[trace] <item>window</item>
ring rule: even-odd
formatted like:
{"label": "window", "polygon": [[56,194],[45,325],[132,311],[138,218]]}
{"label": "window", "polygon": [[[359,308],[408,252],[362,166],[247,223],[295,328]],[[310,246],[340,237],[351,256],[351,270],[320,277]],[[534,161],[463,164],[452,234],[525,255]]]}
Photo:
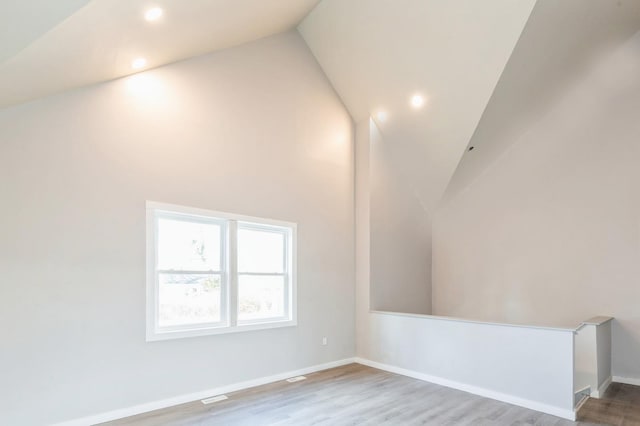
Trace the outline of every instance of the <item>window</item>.
{"label": "window", "polygon": [[147,340],[158,340],[296,325],[295,263],[296,224],[157,203],[147,202]]}

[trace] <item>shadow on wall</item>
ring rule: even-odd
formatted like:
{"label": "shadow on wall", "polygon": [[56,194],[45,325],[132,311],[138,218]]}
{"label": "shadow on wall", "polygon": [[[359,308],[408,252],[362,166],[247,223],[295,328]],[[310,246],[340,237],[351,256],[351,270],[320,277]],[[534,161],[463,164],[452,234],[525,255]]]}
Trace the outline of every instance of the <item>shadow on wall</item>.
{"label": "shadow on wall", "polygon": [[433,307],[436,314],[541,325],[572,326],[578,320],[593,315],[607,314],[616,317],[613,335],[613,375],[640,379],[640,318],[636,303],[640,296],[640,267],[640,229],[637,224],[640,213],[640,124],[636,116],[640,107],[640,37],[639,32],[624,45],[593,62],[582,77],[566,88],[540,119],[530,123],[505,153],[489,166],[466,189],[440,208],[434,218],[433,259]]}
{"label": "shadow on wall", "polygon": [[370,262],[371,309],[389,311],[425,314],[431,314],[431,220],[402,172],[401,165],[394,161],[393,150],[386,142],[377,127],[371,121],[370,136]]}
{"label": "shadow on wall", "polygon": [[633,321],[628,321],[622,322],[615,320],[612,325],[612,338],[614,342],[624,342],[624,352],[620,353],[614,350],[612,354],[612,363],[617,367],[613,373],[615,381],[640,385],[640,376],[638,373],[638,358],[631,356],[634,354],[640,354],[640,339],[637,330],[640,330],[640,318]]}

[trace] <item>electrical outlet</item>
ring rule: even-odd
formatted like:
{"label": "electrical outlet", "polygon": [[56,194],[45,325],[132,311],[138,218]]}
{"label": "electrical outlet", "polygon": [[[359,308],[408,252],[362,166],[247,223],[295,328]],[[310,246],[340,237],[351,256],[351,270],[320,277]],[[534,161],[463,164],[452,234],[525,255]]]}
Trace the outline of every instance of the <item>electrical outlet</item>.
{"label": "electrical outlet", "polygon": [[325,346],[327,345],[328,341],[327,337],[323,337],[322,340],[322,345]]}

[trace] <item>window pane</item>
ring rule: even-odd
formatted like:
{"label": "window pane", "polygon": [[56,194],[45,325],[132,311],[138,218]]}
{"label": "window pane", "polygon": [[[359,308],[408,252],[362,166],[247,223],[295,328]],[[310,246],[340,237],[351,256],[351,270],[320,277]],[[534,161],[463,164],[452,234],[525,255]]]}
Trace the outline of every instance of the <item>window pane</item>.
{"label": "window pane", "polygon": [[278,232],[272,232],[260,230],[238,228],[238,272],[253,272],[284,273],[284,252],[285,234]]}
{"label": "window pane", "polygon": [[284,317],[285,315],[285,301],[284,297],[285,281],[284,276],[253,276],[241,275],[239,278],[239,305],[238,320],[245,321]]}
{"label": "window pane", "polygon": [[160,218],[158,222],[158,269],[163,270],[206,271],[212,270],[219,271],[220,265],[221,226],[217,224],[192,222],[172,219]]}
{"label": "window pane", "polygon": [[159,327],[217,322],[221,322],[221,279],[219,275],[189,274],[176,274],[160,273],[159,278]]}

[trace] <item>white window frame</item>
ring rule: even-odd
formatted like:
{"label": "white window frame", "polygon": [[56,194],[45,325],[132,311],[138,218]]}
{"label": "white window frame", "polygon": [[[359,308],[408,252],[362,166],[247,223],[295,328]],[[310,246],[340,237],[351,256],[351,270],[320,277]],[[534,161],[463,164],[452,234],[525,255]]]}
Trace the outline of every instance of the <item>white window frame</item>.
{"label": "white window frame", "polygon": [[[171,204],[146,201],[146,257],[147,268],[146,291],[146,341],[152,341],[230,333],[293,326],[297,326],[297,270],[296,266],[297,238],[297,223],[227,213]],[[158,327],[158,280],[160,272],[157,267],[157,251],[158,219],[172,217],[221,225],[221,261],[220,270],[212,273],[221,275],[221,321],[216,323],[206,323],[184,326]],[[238,321],[238,284],[237,251],[237,232],[239,228],[260,229],[271,232],[282,233],[285,237],[285,264],[283,273],[241,273],[245,275],[272,275],[285,277],[285,317]]]}

